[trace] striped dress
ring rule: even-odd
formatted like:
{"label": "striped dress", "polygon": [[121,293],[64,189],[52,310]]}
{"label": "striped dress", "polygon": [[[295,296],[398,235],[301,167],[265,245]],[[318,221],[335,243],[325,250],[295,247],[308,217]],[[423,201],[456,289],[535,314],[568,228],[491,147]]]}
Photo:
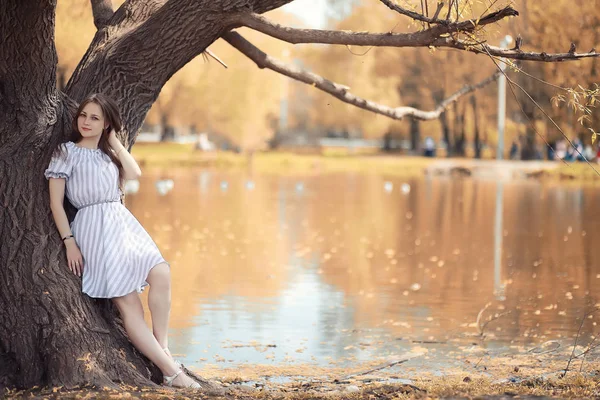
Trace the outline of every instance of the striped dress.
{"label": "striped dress", "polygon": [[93,298],[111,298],[123,296],[135,291],[141,292],[147,284],[146,279],[150,270],[156,265],[165,261],[155,243],[137,220],[120,201],[121,190],[118,185],[118,168],[102,150],[81,148],[70,141],[62,145],[63,155],[54,155],[45,173],[46,178],[66,178],[66,197],[78,210],[75,218],[71,224],[71,229],[83,257],[82,292]]}

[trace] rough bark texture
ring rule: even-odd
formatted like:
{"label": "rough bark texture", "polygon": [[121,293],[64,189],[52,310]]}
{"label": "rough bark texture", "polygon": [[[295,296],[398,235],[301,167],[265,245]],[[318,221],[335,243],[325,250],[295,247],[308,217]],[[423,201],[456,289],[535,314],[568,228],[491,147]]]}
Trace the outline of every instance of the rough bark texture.
{"label": "rough bark texture", "polygon": [[57,0],[5,0],[0,5],[0,158],[0,360],[0,390],[4,387],[26,388],[41,385],[73,387],[84,385],[109,386],[119,383],[146,386],[159,378],[158,371],[133,349],[124,332],[114,310],[108,301],[93,300],[81,294],[80,281],[68,272],[65,253],[50,212],[48,186],[43,174],[51,156],[51,150],[69,132],[75,105],[89,93],[99,91],[106,93],[118,101],[125,120],[126,133],[131,136],[136,132],[163,85],[176,71],[201,52],[231,26],[230,17],[240,12],[264,12],[289,2],[282,0],[187,0],[167,2],[129,0],[109,18],[108,1],[96,1],[102,15],[96,21],[101,28],[63,93],[57,89],[57,59],[54,43],[54,12]]}

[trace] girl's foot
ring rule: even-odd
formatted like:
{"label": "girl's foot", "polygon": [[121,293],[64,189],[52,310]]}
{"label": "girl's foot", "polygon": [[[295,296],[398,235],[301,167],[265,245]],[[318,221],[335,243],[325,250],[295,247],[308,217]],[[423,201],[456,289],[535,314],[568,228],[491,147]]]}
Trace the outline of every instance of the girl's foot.
{"label": "girl's foot", "polygon": [[172,387],[183,388],[200,389],[202,388],[200,384],[188,376],[180,369],[172,376],[165,376],[163,381],[165,385]]}

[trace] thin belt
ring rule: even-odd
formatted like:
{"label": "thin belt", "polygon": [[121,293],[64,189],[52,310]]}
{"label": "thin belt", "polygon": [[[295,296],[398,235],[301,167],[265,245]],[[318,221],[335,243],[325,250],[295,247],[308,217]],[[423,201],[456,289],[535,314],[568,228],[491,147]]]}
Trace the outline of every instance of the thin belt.
{"label": "thin belt", "polygon": [[109,200],[101,201],[84,205],[79,207],[78,210],[96,205],[108,203],[120,203],[120,199],[118,200]]}

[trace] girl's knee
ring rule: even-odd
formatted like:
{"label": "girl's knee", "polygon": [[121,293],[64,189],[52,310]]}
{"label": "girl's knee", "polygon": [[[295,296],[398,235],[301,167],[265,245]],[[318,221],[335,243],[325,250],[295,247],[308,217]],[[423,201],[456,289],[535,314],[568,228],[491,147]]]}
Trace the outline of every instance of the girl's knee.
{"label": "girl's knee", "polygon": [[137,293],[138,292],[133,292],[123,296],[112,299],[114,304],[116,305],[119,310],[120,314],[125,314],[133,312],[139,312],[140,308],[143,313],[143,307],[141,306],[141,302]]}

